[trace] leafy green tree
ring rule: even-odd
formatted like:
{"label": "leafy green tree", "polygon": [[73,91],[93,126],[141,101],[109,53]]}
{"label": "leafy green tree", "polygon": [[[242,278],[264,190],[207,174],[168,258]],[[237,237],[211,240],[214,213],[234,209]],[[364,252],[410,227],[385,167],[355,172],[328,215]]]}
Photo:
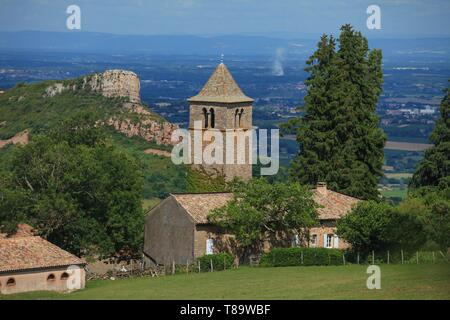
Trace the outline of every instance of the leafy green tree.
{"label": "leafy green tree", "polygon": [[366,254],[373,250],[385,250],[391,243],[390,235],[393,222],[393,208],[389,204],[372,201],[365,201],[358,204],[352,211],[337,222],[337,234],[351,244],[353,250]]}
{"label": "leafy green tree", "polygon": [[391,248],[394,249],[400,249],[412,251],[422,248],[427,240],[427,234],[425,228],[425,221],[427,220],[428,212],[426,204],[419,198],[407,198],[401,202],[398,206],[394,207],[392,223],[388,230],[390,236]]}
{"label": "leafy green tree", "polygon": [[441,184],[442,189],[445,188],[450,188],[450,88],[447,88],[445,97],[443,99],[440,106],[440,118],[436,123],[435,128],[430,137],[430,141],[435,145],[427,150],[424,157],[413,176],[410,185],[412,189],[423,187],[436,187]]}
{"label": "leafy green tree", "polygon": [[371,251],[382,251],[391,249],[396,250],[416,250],[423,246],[426,241],[426,235],[423,224],[426,218],[427,212],[425,204],[419,199],[409,199],[402,202],[398,207],[394,207],[386,203],[373,201],[367,201],[359,203],[350,213],[337,222],[337,234],[345,239],[351,245],[353,250],[357,251],[363,254],[367,254]]}
{"label": "leafy green tree", "polygon": [[14,225],[20,222],[26,222],[37,228],[41,235],[56,244],[76,254],[112,254],[121,250],[136,251],[141,249],[144,217],[141,206],[142,177],[138,162],[126,152],[111,145],[102,128],[96,124],[95,116],[81,114],[68,121],[64,122],[48,134],[34,137],[29,145],[13,148],[10,158],[1,171],[0,178],[3,182],[0,187],[0,225],[7,231],[12,231]]}
{"label": "leafy green tree", "polygon": [[450,193],[448,188],[443,192],[438,192],[432,193],[428,195],[426,201],[429,206],[429,210],[425,226],[427,232],[430,240],[434,241],[439,247],[444,252],[450,248]]}
{"label": "leafy green tree", "polygon": [[440,106],[440,118],[436,123],[435,128],[430,137],[430,141],[435,145],[427,150],[423,159],[419,165],[411,180],[409,187],[409,196],[421,198],[427,207],[427,215],[424,224],[430,240],[434,241],[443,251],[450,247],[450,116],[450,88],[447,88],[443,99]]}
{"label": "leafy green tree", "polygon": [[426,207],[426,213],[423,222],[423,226],[429,240],[438,246],[442,251],[446,251],[450,246],[450,189],[447,187],[443,187],[441,182],[440,187],[422,187],[417,189],[413,189],[409,196],[409,199],[418,199],[415,201],[420,201]]}
{"label": "leafy green tree", "polygon": [[335,39],[331,36],[322,36],[316,51],[308,60],[306,71],[310,74],[306,82],[308,89],[304,107],[305,115],[291,122],[285,127],[296,130],[300,150],[291,167],[291,177],[300,183],[314,185],[319,181],[326,181],[331,189],[363,199],[374,199],[378,197],[377,184],[382,175],[383,149],[386,137],[378,126],[379,120],[375,110],[382,87],[383,79],[381,67],[381,50],[369,50],[367,39],[359,32],[354,31],[350,25],[344,25],[341,29],[338,50]]}
{"label": "leafy green tree", "polygon": [[209,220],[223,228],[235,236],[239,246],[245,250],[252,249],[260,249],[265,240],[273,241],[294,234],[298,234],[300,239],[305,239],[308,235],[307,229],[315,225],[317,221],[316,212],[317,206],[312,197],[312,193],[308,187],[295,183],[291,184],[279,183],[270,184],[263,177],[246,183],[237,181],[233,187],[234,198],[224,207],[215,210],[209,215]]}

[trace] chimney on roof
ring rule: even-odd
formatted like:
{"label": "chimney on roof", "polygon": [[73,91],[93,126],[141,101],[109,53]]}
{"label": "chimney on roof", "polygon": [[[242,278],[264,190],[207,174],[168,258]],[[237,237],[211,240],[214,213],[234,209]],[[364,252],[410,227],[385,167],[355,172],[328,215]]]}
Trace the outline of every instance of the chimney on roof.
{"label": "chimney on roof", "polygon": [[325,182],[318,182],[316,188],[317,191],[321,194],[326,195],[328,190],[327,187],[327,183]]}

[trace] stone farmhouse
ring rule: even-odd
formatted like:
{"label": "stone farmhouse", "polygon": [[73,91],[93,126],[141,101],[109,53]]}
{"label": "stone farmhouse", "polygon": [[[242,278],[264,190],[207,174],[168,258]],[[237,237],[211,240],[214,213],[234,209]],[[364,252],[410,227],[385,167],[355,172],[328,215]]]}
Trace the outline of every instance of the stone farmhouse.
{"label": "stone farmhouse", "polygon": [[[144,248],[145,265],[153,265],[184,264],[206,254],[210,254],[225,251],[235,253],[232,244],[233,236],[225,232],[216,226],[209,223],[207,217],[212,210],[223,206],[234,197],[231,193],[193,193],[189,194],[172,194],[149,212],[145,225]],[[226,65],[221,62],[199,94],[189,99],[190,105],[190,117],[189,128],[191,132],[196,130],[193,125],[193,121],[202,121],[202,130],[218,130],[222,132],[230,131],[241,132],[252,128],[252,104],[253,100],[245,95],[234,80]],[[310,243],[300,243],[295,237],[287,240],[294,246],[304,245],[312,247],[339,248],[344,249],[349,245],[336,236],[336,221],[350,211],[359,200],[349,196],[329,190],[325,183],[319,183],[314,190],[314,199],[321,206],[318,210],[319,223],[317,227],[310,229]],[[252,164],[249,162],[244,164],[235,164],[213,165],[200,164],[194,165],[194,169],[201,170],[214,174],[223,174],[228,181],[236,177],[246,181],[252,178]],[[265,243],[264,248],[269,249],[273,244]]]}
{"label": "stone farmhouse", "polygon": [[[233,236],[225,233],[218,227],[208,222],[208,216],[211,211],[224,205],[233,198],[232,193],[200,193],[198,194],[172,194],[151,211],[148,216],[145,227],[144,257],[146,265],[157,265],[184,264],[206,254],[211,254],[225,251],[235,254],[232,244]],[[300,243],[296,237],[290,239],[290,246],[301,246],[345,249],[349,245],[336,235],[336,221],[350,211],[359,200],[327,189],[324,183],[318,185],[314,191],[314,200],[321,206],[318,210],[319,226],[310,229],[310,243]],[[263,249],[268,250],[272,247],[272,243],[266,242]]]}
{"label": "stone farmhouse", "polygon": [[[35,236],[33,230],[30,226],[20,223],[17,233],[9,237],[0,234],[0,294],[9,294],[33,291],[69,291],[73,289],[83,289],[85,285],[85,274],[84,267],[86,262],[38,236]],[[67,284],[72,281],[72,285]]]}

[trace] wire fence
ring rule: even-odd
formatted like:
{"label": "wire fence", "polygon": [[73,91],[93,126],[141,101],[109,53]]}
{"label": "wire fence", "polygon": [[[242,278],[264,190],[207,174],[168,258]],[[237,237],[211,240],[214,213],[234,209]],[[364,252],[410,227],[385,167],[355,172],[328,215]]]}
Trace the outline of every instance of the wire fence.
{"label": "wire fence", "polygon": [[363,254],[356,252],[343,252],[343,264],[349,263],[352,264],[419,264],[432,263],[449,262],[450,255],[446,252],[440,251],[410,251],[401,249],[399,250],[395,250],[377,251],[373,250],[367,253]]}
{"label": "wire fence", "polygon": [[[414,251],[398,250],[376,251],[374,250],[364,254],[356,252],[343,251],[340,255],[333,254],[328,255],[328,258],[317,264],[308,264],[306,260],[301,257],[294,263],[288,264],[292,266],[320,265],[331,266],[346,265],[397,264],[421,264],[448,263],[450,259],[450,254],[442,251]],[[164,266],[164,275],[177,274],[188,274],[195,273],[214,272],[237,268],[240,266],[236,263],[228,263],[224,260],[222,264],[218,264],[213,259],[207,260],[195,260],[191,262],[188,259],[185,264],[176,264],[174,261],[172,264]],[[254,268],[259,266],[258,261],[253,261],[247,265]],[[272,266],[282,266],[282,263],[278,264],[274,260]]]}

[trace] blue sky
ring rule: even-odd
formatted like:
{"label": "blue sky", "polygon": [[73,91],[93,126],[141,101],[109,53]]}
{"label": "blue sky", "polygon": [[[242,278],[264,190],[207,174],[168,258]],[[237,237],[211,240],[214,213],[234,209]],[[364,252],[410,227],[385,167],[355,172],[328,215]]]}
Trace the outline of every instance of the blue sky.
{"label": "blue sky", "polygon": [[[442,35],[450,36],[450,0],[444,0],[308,0],[122,0],[0,0],[0,31],[32,30],[55,31],[66,31],[67,5],[76,4],[81,8],[82,18],[82,31],[124,34],[187,34],[204,35],[239,34],[296,37],[304,35],[315,35],[323,33],[336,33],[341,24],[350,23],[369,36],[380,37],[405,36],[409,37]],[[382,29],[369,31],[366,27],[366,8],[373,3],[381,7]]]}

